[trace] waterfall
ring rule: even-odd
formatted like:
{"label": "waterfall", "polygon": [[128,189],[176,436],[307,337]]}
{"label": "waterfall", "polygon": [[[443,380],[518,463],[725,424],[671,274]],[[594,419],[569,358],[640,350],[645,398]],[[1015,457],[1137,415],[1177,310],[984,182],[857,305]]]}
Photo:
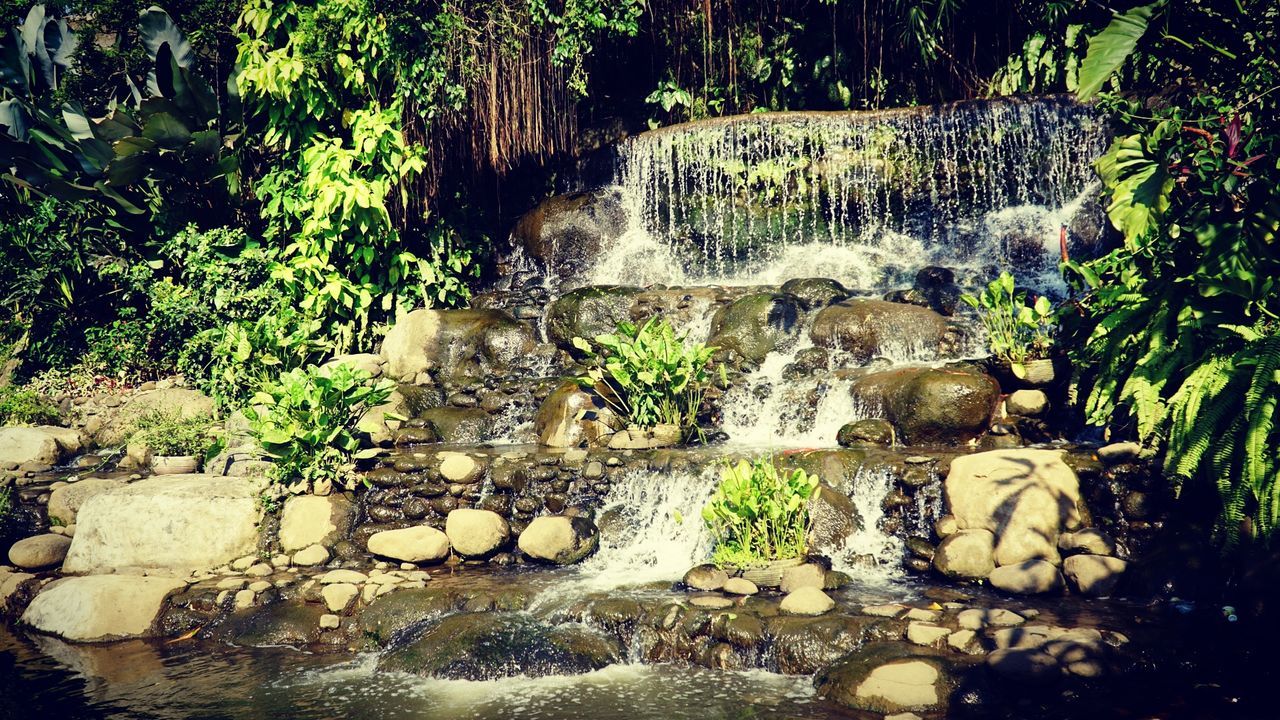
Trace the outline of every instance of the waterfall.
{"label": "waterfall", "polygon": [[[858,289],[873,291],[908,284],[913,272],[929,263],[957,268],[961,277],[985,277],[993,266],[1029,267],[1034,273],[1056,266],[1059,227],[1071,224],[1097,190],[1090,162],[1106,148],[1107,128],[1094,109],[1060,97],[1031,100],[1002,100],[874,112],[766,113],[690,123],[641,134],[620,145],[616,181],[630,216],[631,229],[603,253],[590,275],[591,283],[666,284],[775,284],[793,277],[830,276]],[[1089,244],[1100,231],[1084,224],[1072,241]]]}

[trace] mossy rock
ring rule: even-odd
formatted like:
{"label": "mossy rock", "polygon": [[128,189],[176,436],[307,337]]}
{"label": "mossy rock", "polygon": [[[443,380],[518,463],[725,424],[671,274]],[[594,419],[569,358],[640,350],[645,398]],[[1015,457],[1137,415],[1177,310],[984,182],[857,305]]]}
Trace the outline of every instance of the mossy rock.
{"label": "mossy rock", "polygon": [[797,278],[785,282],[780,289],[782,293],[792,295],[800,299],[806,309],[812,310],[826,307],[849,298],[853,293],[836,280],[829,278]]}
{"label": "mossy rock", "polygon": [[635,296],[642,291],[639,287],[603,285],[583,287],[573,290],[558,298],[548,307],[546,318],[546,327],[548,339],[560,348],[568,351],[578,357],[583,355],[572,345],[575,337],[590,340],[601,334],[614,332],[619,322],[630,321],[630,309]]}
{"label": "mossy rock", "polygon": [[740,357],[755,363],[761,362],[769,353],[790,345],[800,333],[804,307],[800,299],[792,295],[766,292],[748,295],[738,299],[718,311],[712,322],[712,332],[708,344],[734,353]]}

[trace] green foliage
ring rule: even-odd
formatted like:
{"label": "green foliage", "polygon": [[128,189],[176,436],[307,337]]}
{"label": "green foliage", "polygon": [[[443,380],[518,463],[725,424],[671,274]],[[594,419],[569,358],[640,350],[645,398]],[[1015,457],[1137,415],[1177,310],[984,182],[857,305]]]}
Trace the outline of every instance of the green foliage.
{"label": "green foliage", "polygon": [[1042,295],[1029,302],[1026,291],[1017,289],[1014,277],[1006,271],[993,281],[977,296],[965,294],[960,297],[963,301],[978,311],[980,320],[987,333],[988,348],[994,356],[1009,363],[1014,373],[1021,378],[1025,375],[1025,363],[1030,360],[1047,358],[1053,347],[1053,331],[1056,324],[1055,312],[1049,299]]}
{"label": "green foliage", "polygon": [[245,319],[212,328],[199,336],[198,341],[210,347],[208,364],[198,367],[196,373],[201,379],[201,387],[222,408],[237,407],[249,399],[264,381],[284,371],[293,370],[320,359],[332,346],[318,339],[320,321],[307,318],[291,308],[282,305],[254,319]]}
{"label": "green foliage", "polygon": [[290,492],[327,494],[335,482],[344,487],[351,487],[355,480],[347,464],[360,443],[354,426],[366,410],[384,402],[395,387],[394,383],[384,380],[372,384],[369,373],[340,363],[330,367],[309,366],[281,374],[278,380],[264,383],[244,412],[249,420],[251,433],[265,451],[275,460],[274,478]]}
{"label": "green foliage", "polygon": [[204,460],[218,443],[212,418],[204,415],[186,416],[179,410],[168,411],[154,410],[140,416],[134,423],[129,442],[144,445],[154,456],[193,456]]}
{"label": "green foliage", "polygon": [[708,378],[706,368],[716,348],[698,344],[686,344],[685,336],[679,336],[666,319],[652,318],[640,327],[627,323],[619,324],[616,333],[597,336],[594,342],[601,349],[597,355],[591,343],[581,338],[573,338],[574,345],[596,363],[578,382],[586,389],[607,388],[604,397],[631,423],[644,427],[666,424],[678,426],[686,435],[694,429]]}
{"label": "green foliage", "polygon": [[1081,99],[1091,99],[1118,72],[1135,50],[1139,41],[1147,31],[1152,16],[1166,4],[1166,0],[1159,0],[1150,4],[1136,7],[1115,16],[1103,30],[1090,38],[1087,54],[1079,70],[1078,94]]}
{"label": "green foliage", "polygon": [[31,389],[12,386],[0,387],[0,425],[50,425],[60,423],[60,410],[51,402]]}
{"label": "green foliage", "polygon": [[751,462],[740,461],[723,469],[719,486],[700,514],[715,538],[713,562],[720,566],[746,567],[769,561],[804,557],[807,551],[807,537],[811,527],[809,501],[817,492],[820,479],[800,469],[788,473],[780,471],[769,458],[759,458]]}
{"label": "green foliage", "polygon": [[989,90],[995,95],[1047,92],[1061,87],[1073,93],[1077,88],[1080,68],[1085,52],[1084,35],[1081,24],[1069,24],[1061,33],[1049,32],[1035,32],[1024,42],[1021,52],[1011,55],[1004,66],[994,74]]}

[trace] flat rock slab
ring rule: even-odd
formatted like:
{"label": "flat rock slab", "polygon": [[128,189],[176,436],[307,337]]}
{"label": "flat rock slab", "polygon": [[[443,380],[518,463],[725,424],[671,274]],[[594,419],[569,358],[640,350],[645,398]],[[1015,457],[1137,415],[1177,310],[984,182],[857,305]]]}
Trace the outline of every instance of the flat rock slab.
{"label": "flat rock slab", "polygon": [[100,575],[62,579],[49,584],[34,599],[21,617],[21,622],[39,631],[59,636],[67,640],[88,642],[152,636],[156,618],[170,593],[186,586],[185,581],[174,578],[115,575]]}
{"label": "flat rock slab", "polygon": [[175,475],[150,478],[88,498],[77,514],[77,530],[62,569],[69,574],[107,572],[127,568],[167,569],[186,572],[213,568],[256,552],[259,533],[258,485],[249,479],[206,475]]}

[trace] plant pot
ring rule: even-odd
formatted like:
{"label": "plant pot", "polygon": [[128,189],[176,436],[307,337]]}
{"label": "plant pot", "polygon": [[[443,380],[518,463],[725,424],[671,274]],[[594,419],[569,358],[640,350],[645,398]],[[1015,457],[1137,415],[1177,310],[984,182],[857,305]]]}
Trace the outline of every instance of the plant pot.
{"label": "plant pot", "polygon": [[1018,389],[1047,387],[1064,378],[1069,374],[1069,363],[1065,357],[1030,360],[1024,362],[1017,373],[1008,361],[992,358],[988,365],[992,374],[1000,384],[1002,389],[1007,392]]}
{"label": "plant pot", "polygon": [[778,560],[768,561],[745,567],[734,567],[726,568],[730,575],[738,574],[760,587],[766,587],[773,588],[781,585],[783,575],[787,570],[804,564],[805,558],[789,558]]}
{"label": "plant pot", "polygon": [[199,459],[194,456],[154,456],[152,460],[151,470],[153,475],[165,475],[188,474],[197,472],[199,468]]}

